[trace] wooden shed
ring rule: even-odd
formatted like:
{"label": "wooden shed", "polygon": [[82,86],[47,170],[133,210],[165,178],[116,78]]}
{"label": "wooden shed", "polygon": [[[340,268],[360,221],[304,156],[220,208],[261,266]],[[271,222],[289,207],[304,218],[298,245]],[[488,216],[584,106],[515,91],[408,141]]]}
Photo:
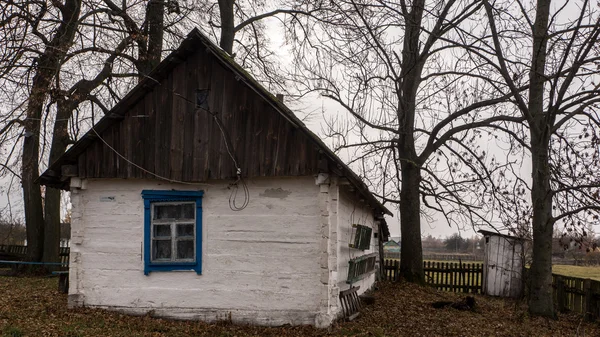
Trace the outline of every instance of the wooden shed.
{"label": "wooden shed", "polygon": [[258,83],[229,56],[198,31],[194,29],[182,44],[83,136],[39,178],[42,185],[71,191],[72,214],[68,304],[72,307],[84,306],[181,319],[212,321],[221,320],[260,325],[305,324],[327,327],[343,313],[339,296],[353,286],[359,287],[358,295],[374,286],[377,252],[389,233],[382,215],[391,214],[370,192],[361,179],[294,115],[287,106]]}
{"label": "wooden shed", "polygon": [[488,295],[504,297],[519,297],[523,295],[524,281],[523,275],[524,267],[524,239],[495,232],[480,230],[479,233],[483,234],[485,238],[484,255],[483,288],[483,293]]}

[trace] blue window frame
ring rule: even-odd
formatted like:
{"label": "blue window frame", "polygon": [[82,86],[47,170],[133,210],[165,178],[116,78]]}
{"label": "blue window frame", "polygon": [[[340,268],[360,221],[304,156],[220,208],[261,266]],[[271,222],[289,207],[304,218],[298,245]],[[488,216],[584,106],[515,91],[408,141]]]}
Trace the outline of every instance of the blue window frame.
{"label": "blue window frame", "polygon": [[154,271],[192,270],[200,275],[202,271],[202,191],[149,190],[142,190],[142,196],[144,203],[144,275]]}

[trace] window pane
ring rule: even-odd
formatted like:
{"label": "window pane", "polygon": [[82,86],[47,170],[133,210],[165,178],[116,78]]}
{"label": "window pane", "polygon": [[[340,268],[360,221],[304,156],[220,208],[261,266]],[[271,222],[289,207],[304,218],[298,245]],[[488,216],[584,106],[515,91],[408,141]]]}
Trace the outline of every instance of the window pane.
{"label": "window pane", "polygon": [[154,225],[154,237],[170,237],[171,235],[171,229],[170,225],[166,224],[168,225]]}
{"label": "window pane", "polygon": [[153,240],[152,255],[152,260],[170,260],[171,258],[171,240]]}
{"label": "window pane", "polygon": [[194,219],[194,212],[195,204],[191,203],[187,203],[183,204],[159,205],[154,205],[154,219]]}
{"label": "window pane", "polygon": [[195,204],[189,203],[185,204],[180,205],[181,209],[182,207],[182,217],[180,218],[187,219],[195,219]]}
{"label": "window pane", "polygon": [[177,237],[193,237],[194,233],[194,225],[192,224],[180,224],[178,225],[177,226]]}
{"label": "window pane", "polygon": [[177,258],[180,259],[194,259],[194,241],[192,240],[181,240],[177,242]]}

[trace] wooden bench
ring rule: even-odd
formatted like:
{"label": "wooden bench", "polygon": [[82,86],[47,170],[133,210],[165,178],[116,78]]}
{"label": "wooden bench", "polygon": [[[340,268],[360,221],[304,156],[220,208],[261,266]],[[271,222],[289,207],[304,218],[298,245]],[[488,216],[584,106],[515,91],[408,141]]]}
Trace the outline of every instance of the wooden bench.
{"label": "wooden bench", "polygon": [[[5,264],[9,265],[16,271],[17,265],[28,265],[49,266],[58,266],[68,268],[68,264],[60,262],[36,262],[20,261],[0,260],[0,265]],[[60,292],[64,293],[68,293],[68,271],[53,271],[51,275],[59,275],[59,283],[58,288]]]}
{"label": "wooden bench", "polygon": [[58,286],[59,293],[60,292],[65,294],[68,293],[69,285],[69,271],[53,271],[52,274],[54,275],[58,275],[59,279]]}
{"label": "wooden bench", "polygon": [[357,293],[360,287],[358,285],[347,290],[341,291],[340,292],[339,296],[343,311],[344,316],[347,320],[351,321],[356,318],[360,315],[361,303]]}

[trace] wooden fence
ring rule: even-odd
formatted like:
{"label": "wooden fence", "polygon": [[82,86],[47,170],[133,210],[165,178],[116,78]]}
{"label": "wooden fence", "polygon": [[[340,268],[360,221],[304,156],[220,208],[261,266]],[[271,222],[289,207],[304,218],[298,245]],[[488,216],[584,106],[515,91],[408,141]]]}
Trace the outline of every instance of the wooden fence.
{"label": "wooden fence", "polygon": [[[5,260],[20,261],[25,260],[27,253],[27,246],[17,245],[0,245],[0,260],[5,259]],[[59,253],[60,263],[67,265],[69,264],[70,247],[60,247]]]}
{"label": "wooden fence", "polygon": [[424,254],[422,259],[426,260],[453,261],[478,261],[480,262],[484,260],[483,254],[448,254],[435,253],[431,254]]}
{"label": "wooden fence", "polygon": [[[479,263],[443,262],[424,261],[424,267],[425,279],[426,283],[438,289],[447,291],[471,293],[482,293],[483,265]],[[399,278],[399,260],[384,260],[384,275],[386,280],[397,281]]]}
{"label": "wooden fence", "polygon": [[426,282],[438,289],[446,291],[470,293],[482,293],[483,265],[479,263],[445,262],[440,262],[424,261],[424,270]]}
{"label": "wooden fence", "polygon": [[391,259],[385,259],[384,261],[383,272],[384,273],[383,277],[385,280],[394,281],[398,281],[399,279],[399,260]]}
{"label": "wooden fence", "polygon": [[565,276],[553,274],[553,294],[557,309],[561,312],[571,311],[583,314],[586,320],[594,321],[600,318],[600,281]]}

